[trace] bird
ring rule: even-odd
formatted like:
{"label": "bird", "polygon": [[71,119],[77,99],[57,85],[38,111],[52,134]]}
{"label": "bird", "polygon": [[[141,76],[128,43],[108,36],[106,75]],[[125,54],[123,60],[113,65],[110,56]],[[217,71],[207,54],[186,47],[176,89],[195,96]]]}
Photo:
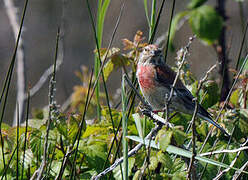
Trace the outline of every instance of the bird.
{"label": "bird", "polygon": [[[152,111],[156,112],[163,111],[164,109],[172,88],[174,89],[169,106],[169,111],[176,111],[192,115],[195,109],[195,104],[194,97],[191,93],[185,86],[179,78],[173,88],[173,84],[177,73],[173,71],[165,62],[161,49],[159,49],[157,45],[149,44],[143,48],[138,57],[137,69],[136,74],[138,81],[139,86],[142,93],[145,99],[151,107]],[[202,119],[207,121],[222,131],[225,135],[230,136],[223,127],[213,120],[210,114],[198,103],[198,110],[196,115]]]}

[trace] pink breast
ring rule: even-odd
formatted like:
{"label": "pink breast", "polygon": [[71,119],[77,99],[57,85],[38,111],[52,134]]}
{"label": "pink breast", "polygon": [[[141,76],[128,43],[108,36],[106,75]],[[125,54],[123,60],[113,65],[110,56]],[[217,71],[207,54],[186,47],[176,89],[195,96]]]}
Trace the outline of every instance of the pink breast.
{"label": "pink breast", "polygon": [[151,65],[141,66],[143,65],[138,65],[138,69],[137,73],[140,86],[143,90],[147,89],[148,88],[154,88],[155,86],[155,70],[153,66]]}

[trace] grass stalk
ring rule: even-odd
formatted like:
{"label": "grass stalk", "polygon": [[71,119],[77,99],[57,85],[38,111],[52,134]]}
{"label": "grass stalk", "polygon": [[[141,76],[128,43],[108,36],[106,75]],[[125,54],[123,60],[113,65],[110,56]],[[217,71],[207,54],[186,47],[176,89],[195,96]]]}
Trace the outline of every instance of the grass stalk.
{"label": "grass stalk", "polygon": [[24,22],[24,20],[28,3],[28,0],[26,0],[24,6],[22,13],[21,21],[19,30],[18,35],[16,39],[15,47],[14,51],[12,55],[11,62],[9,66],[7,74],[5,79],[4,84],[2,91],[0,100],[0,104],[2,104],[2,99],[4,96],[4,100],[1,113],[0,126],[0,130],[1,146],[3,162],[4,168],[6,168],[5,164],[4,147],[3,138],[1,128],[2,123],[5,111],[7,101],[8,97],[9,89],[12,77],[14,66],[16,58],[17,51],[20,39],[23,26]]}
{"label": "grass stalk", "polygon": [[[99,0],[98,3],[97,15],[96,30],[96,43],[97,49],[100,49],[102,44],[102,39],[103,29],[106,12],[110,3],[110,0],[103,0],[105,1]],[[101,118],[101,114],[100,97],[100,83],[98,79],[97,82],[95,92],[97,104],[97,118],[100,122]],[[101,64],[101,60],[97,54],[95,56],[94,69],[95,71],[94,74],[96,78],[98,76]]]}
{"label": "grass stalk", "polygon": [[168,54],[169,45],[171,42],[170,41],[171,27],[173,16],[175,8],[175,4],[176,0],[173,0],[173,3],[171,12],[169,24],[167,36],[166,46],[165,49],[166,47],[165,52],[164,56],[165,54],[165,62],[166,62]]}
{"label": "grass stalk", "polygon": [[126,137],[127,135],[127,123],[128,119],[127,112],[127,98],[125,88],[125,79],[123,74],[122,81],[122,113],[122,125],[123,137],[122,142],[123,140],[123,154],[124,162],[123,160],[124,172],[124,180],[128,180],[128,145]]}
{"label": "grass stalk", "polygon": [[151,38],[154,30],[155,25],[156,13],[156,2],[158,1],[154,0],[152,1],[151,14],[150,20],[149,31],[149,42]]}
{"label": "grass stalk", "polygon": [[49,86],[49,116],[46,123],[47,125],[46,130],[46,134],[44,142],[43,159],[40,167],[38,171],[38,175],[37,179],[39,180],[42,179],[43,174],[45,169],[47,165],[47,158],[49,147],[49,134],[50,130],[55,110],[56,112],[55,94],[56,75],[56,66],[57,61],[58,49],[60,34],[60,29],[58,28],[56,39],[55,51],[54,58],[54,64],[53,73]]}
{"label": "grass stalk", "polygon": [[[79,142],[81,135],[84,123],[85,123],[85,119],[87,110],[90,102],[89,99],[90,91],[92,82],[93,74],[93,70],[92,70],[89,83],[88,90],[86,98],[86,103],[84,109],[82,120],[80,124],[79,130],[78,130],[76,138],[77,142],[76,146],[73,160],[72,164],[72,168],[70,178],[70,180],[72,180],[74,176],[74,174],[76,163],[77,154],[79,145]],[[73,145],[74,147],[74,145],[76,141],[74,141]]]}
{"label": "grass stalk", "polygon": [[157,18],[153,28],[152,29],[151,35],[149,39],[149,44],[152,44],[155,36],[156,32],[160,19],[161,15],[165,2],[165,0],[163,0],[161,4]]}
{"label": "grass stalk", "polygon": [[16,142],[17,150],[16,154],[17,152],[16,157],[16,180],[20,179],[19,178],[19,129],[20,119],[19,115],[20,115],[19,109],[19,105],[18,102],[16,107],[17,107],[16,111],[17,109],[17,115],[16,113],[17,118],[17,122],[16,133]]}
{"label": "grass stalk", "polygon": [[28,91],[27,103],[26,112],[25,126],[25,130],[24,143],[23,154],[22,169],[21,176],[21,180],[23,180],[24,169],[25,155],[26,150],[27,138],[28,122],[29,109],[30,101],[30,92]]}

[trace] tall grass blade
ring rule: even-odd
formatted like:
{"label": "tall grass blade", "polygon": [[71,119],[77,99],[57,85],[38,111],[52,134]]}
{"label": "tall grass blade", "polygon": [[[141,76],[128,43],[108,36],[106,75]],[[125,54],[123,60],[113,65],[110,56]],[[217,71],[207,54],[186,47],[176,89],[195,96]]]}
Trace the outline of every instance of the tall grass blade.
{"label": "tall grass blade", "polygon": [[244,33],[242,39],[241,45],[239,51],[238,57],[235,69],[236,70],[238,71],[238,68],[240,64],[242,51],[245,44],[246,35],[248,27],[248,22],[247,20],[246,25],[244,31]]}
{"label": "tall grass blade", "polygon": [[17,117],[17,121],[16,134],[16,142],[17,146],[16,144],[17,149],[17,153],[16,158],[17,156],[16,161],[16,179],[18,180],[19,178],[19,125],[20,121],[19,112],[20,114],[19,109],[19,105],[17,101],[17,115],[16,113]]}
{"label": "tall grass blade", "polygon": [[24,169],[25,155],[26,149],[27,139],[28,123],[29,108],[30,102],[30,91],[28,90],[27,104],[26,111],[25,127],[25,132],[24,141],[23,156],[22,165],[21,180],[23,180]]}
{"label": "tall grass blade", "polygon": [[8,168],[9,170],[10,164],[11,162],[17,149],[17,146],[15,146],[14,150],[13,150],[10,158],[7,164],[4,169],[3,173],[1,177],[1,180],[3,180],[4,176],[5,178],[5,179],[7,178],[5,177],[7,172]]}
{"label": "tall grass blade", "polygon": [[128,145],[126,137],[127,135],[127,123],[128,119],[127,112],[127,99],[125,87],[125,79],[123,74],[122,81],[122,112],[122,122],[123,138],[123,154],[124,162],[123,160],[124,170],[124,180],[128,180]]}
{"label": "tall grass blade", "polygon": [[57,58],[58,52],[58,48],[60,36],[60,29],[59,27],[57,32],[56,39],[55,51],[54,58],[54,67],[52,76],[50,81],[49,88],[49,112],[48,118],[46,122],[46,131],[44,143],[43,157],[41,165],[40,164],[37,180],[43,179],[42,178],[43,174],[47,166],[47,156],[49,152],[49,138],[50,130],[52,122],[52,117],[54,112],[56,108],[55,97],[56,74]]}
{"label": "tall grass blade", "polygon": [[164,47],[166,48],[165,51],[165,62],[166,62],[168,54],[169,45],[171,42],[170,41],[171,27],[173,16],[175,8],[175,4],[176,0],[173,0],[173,3],[171,12],[169,24],[167,36],[166,46]]}
{"label": "tall grass blade", "polygon": [[12,56],[11,62],[9,66],[7,74],[5,79],[4,84],[1,95],[0,100],[0,105],[2,105],[2,98],[5,96],[1,113],[0,126],[0,130],[1,146],[4,169],[6,164],[5,165],[4,147],[3,138],[1,129],[1,125],[3,120],[5,109],[8,97],[9,89],[13,72],[16,56],[17,51],[20,39],[23,26],[24,22],[24,20],[28,3],[28,0],[26,0],[24,6],[22,14],[20,26],[16,42],[15,44],[15,48],[13,53]]}
{"label": "tall grass blade", "polygon": [[149,42],[150,42],[154,29],[155,25],[156,11],[156,2],[158,1],[154,0],[152,1],[151,14],[150,20],[149,33]]}
{"label": "tall grass blade", "polygon": [[[103,0],[99,0],[98,3],[97,15],[96,32],[96,39],[97,39],[96,43],[97,49],[99,49],[101,48],[102,40],[103,29],[105,17],[110,1],[111,0],[104,0],[103,4],[102,1]],[[100,122],[101,119],[101,109],[99,96],[100,94],[100,83],[97,79],[97,83],[95,92],[97,104],[97,117]],[[101,63],[101,59],[96,55],[95,56],[95,67],[94,65],[95,73],[95,78],[98,75]],[[87,2],[88,4],[88,1]]]}
{"label": "tall grass blade", "polygon": [[149,17],[147,4],[147,0],[144,0],[143,3],[144,3],[144,7],[147,20],[149,26],[150,26],[150,22]]}
{"label": "tall grass blade", "polygon": [[[104,89],[105,89],[106,99],[107,104],[112,125],[114,134],[115,135],[111,143],[111,145],[106,159],[103,167],[104,170],[106,166],[110,155],[111,155],[111,152],[114,144],[116,141],[116,145],[118,145],[118,142],[116,137],[119,129],[119,127],[116,132],[116,130],[113,119],[112,112],[110,105],[110,104],[107,88],[104,77],[103,73],[101,72],[102,73]],[[111,46],[115,35],[123,12],[125,3],[125,0],[124,0],[122,4],[118,18],[112,35],[111,38],[110,42],[107,49],[107,53]],[[103,61],[105,61],[104,59]],[[121,170],[122,172],[122,169]]]}
{"label": "tall grass blade", "polygon": [[[72,180],[73,179],[75,170],[77,154],[79,145],[79,142],[81,135],[83,127],[83,126],[85,123],[85,119],[87,110],[90,102],[89,101],[89,96],[92,82],[93,76],[93,71],[92,69],[91,73],[88,89],[87,95],[86,97],[86,101],[85,101],[86,103],[84,109],[82,120],[80,124],[79,130],[78,130],[76,138],[77,142],[76,146],[73,160],[72,164],[72,168],[70,176],[70,180]],[[73,147],[75,143],[75,142],[74,140]]]}
{"label": "tall grass blade", "polygon": [[[166,149],[167,152],[170,153],[174,154],[188,158],[191,158],[193,153],[187,150],[182,149],[172,145],[168,145],[168,147]],[[127,136],[126,138],[130,139],[139,143],[145,144],[147,147],[150,144],[150,147],[152,147],[156,149],[160,149],[160,147],[158,143],[157,143],[153,140],[150,142],[150,140],[148,139],[143,140],[143,139],[137,136]],[[229,166],[229,165],[216,161],[215,160],[204,157],[197,155],[195,158],[200,161],[205,162],[203,163],[208,163],[219,167],[228,168]],[[238,168],[232,167],[232,169],[236,170],[240,170]],[[243,171],[243,173],[248,174],[248,172],[247,171]]]}
{"label": "tall grass blade", "polygon": [[151,37],[149,39],[149,44],[152,44],[156,33],[157,29],[160,19],[161,15],[165,2],[165,0],[163,0],[160,7],[157,19],[156,20],[154,27],[151,33]]}

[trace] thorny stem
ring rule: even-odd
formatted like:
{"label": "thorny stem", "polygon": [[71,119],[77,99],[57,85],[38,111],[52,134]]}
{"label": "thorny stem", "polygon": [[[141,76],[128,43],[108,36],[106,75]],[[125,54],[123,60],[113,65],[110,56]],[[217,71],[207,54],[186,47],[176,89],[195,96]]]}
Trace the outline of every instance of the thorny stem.
{"label": "thorny stem", "polygon": [[[186,60],[186,55],[188,54],[189,50],[189,48],[191,44],[196,37],[195,34],[194,36],[189,38],[189,42],[188,43],[184,48],[181,64],[179,66],[178,71],[174,80],[173,84],[171,88],[170,94],[168,100],[166,97],[165,102],[166,102],[165,105],[165,110],[167,114],[166,115],[166,121],[168,121],[169,103],[170,104],[174,91],[175,86],[180,75],[180,72],[182,68],[184,63]],[[168,96],[167,94],[166,96]]]}
{"label": "thorny stem", "polygon": [[198,109],[198,102],[196,97],[194,100],[193,100],[195,104],[195,108],[192,118],[192,152],[193,150],[191,161],[190,159],[190,164],[188,170],[188,179],[191,179],[196,180],[197,178],[196,173],[196,169],[194,165],[195,159],[197,153],[196,152],[196,132],[195,121]]}

